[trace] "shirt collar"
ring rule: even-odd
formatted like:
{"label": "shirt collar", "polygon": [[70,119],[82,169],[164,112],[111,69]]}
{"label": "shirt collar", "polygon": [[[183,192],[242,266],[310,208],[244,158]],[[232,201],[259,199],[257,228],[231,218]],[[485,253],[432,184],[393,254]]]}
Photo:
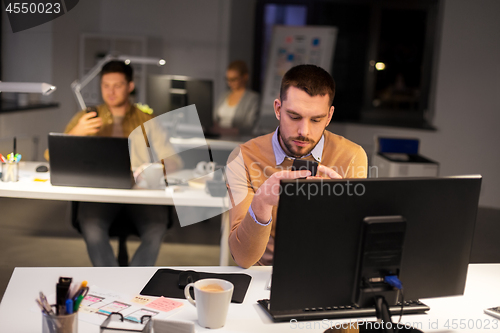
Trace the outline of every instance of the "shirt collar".
{"label": "shirt collar", "polygon": [[[272,140],[272,144],[273,150],[275,155],[276,165],[280,165],[284,160],[287,157],[291,159],[295,159],[295,158],[287,155],[284,151],[279,142],[278,135],[279,125],[273,135]],[[320,140],[310,153],[301,157],[302,158],[312,155],[315,160],[320,164],[323,152],[324,142],[324,136],[323,134]]]}

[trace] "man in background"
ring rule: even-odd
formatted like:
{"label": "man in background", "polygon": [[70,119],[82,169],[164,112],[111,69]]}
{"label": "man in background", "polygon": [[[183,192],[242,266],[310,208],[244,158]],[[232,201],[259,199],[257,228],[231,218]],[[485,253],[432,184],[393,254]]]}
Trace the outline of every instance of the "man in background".
{"label": "man in background", "polygon": [[[102,203],[80,202],[77,217],[93,266],[119,266],[110,244],[108,234],[111,225],[118,216],[125,216],[132,220],[141,238],[141,243],[130,262],[130,266],[149,266],[155,264],[163,238],[167,229],[167,207],[156,205],[137,205]],[[77,113],[66,127],[65,133],[72,135],[88,136],[127,137],[137,128],[153,118],[150,114],[143,112],[130,102],[130,94],[134,90],[133,71],[130,66],[121,61],[110,61],[103,66],[101,73],[101,91],[104,104],[100,105],[94,110],[83,110]],[[164,131],[158,130],[153,133],[157,148],[161,145],[163,156],[170,156],[165,163],[168,172],[181,168],[183,163],[172,148]],[[133,153],[132,166],[150,162],[147,150]],[[144,140],[153,138],[149,135]]]}

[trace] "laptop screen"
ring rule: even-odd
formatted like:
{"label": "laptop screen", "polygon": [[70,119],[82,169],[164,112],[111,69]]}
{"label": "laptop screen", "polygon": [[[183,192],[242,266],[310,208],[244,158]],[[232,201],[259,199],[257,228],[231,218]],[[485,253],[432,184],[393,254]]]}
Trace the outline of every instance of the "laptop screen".
{"label": "laptop screen", "polygon": [[49,133],[49,145],[51,181],[52,185],[90,187],[124,189],[130,189],[134,184],[132,175],[129,155],[128,142],[127,138],[104,137],[90,136],[76,136],[64,134]]}

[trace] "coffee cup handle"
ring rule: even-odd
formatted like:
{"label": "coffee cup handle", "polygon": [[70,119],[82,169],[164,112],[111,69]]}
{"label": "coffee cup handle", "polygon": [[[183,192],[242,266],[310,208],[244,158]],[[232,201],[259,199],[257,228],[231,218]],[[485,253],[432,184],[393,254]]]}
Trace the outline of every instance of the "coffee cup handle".
{"label": "coffee cup handle", "polygon": [[208,173],[213,173],[215,170],[215,163],[213,162],[209,162],[206,164],[205,171]]}
{"label": "coffee cup handle", "polygon": [[191,297],[190,292],[190,288],[193,287],[194,289],[194,283],[190,283],[185,287],[184,292],[186,298],[192,305],[196,307],[196,301]]}

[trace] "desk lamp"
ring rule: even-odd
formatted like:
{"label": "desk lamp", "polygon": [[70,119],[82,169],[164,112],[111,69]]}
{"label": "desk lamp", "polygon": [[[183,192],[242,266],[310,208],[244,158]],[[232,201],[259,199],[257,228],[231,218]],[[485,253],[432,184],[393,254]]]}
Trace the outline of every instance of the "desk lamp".
{"label": "desk lamp", "polygon": [[108,61],[115,60],[120,60],[124,61],[127,65],[131,63],[144,64],[163,66],[167,63],[164,59],[148,57],[139,56],[119,55],[114,55],[108,54],[102,59],[85,75],[80,79],[75,80],[71,85],[71,87],[74,93],[81,110],[82,109],[86,109],[86,105],[81,94],[81,90],[96,76],[100,73],[102,68]]}

